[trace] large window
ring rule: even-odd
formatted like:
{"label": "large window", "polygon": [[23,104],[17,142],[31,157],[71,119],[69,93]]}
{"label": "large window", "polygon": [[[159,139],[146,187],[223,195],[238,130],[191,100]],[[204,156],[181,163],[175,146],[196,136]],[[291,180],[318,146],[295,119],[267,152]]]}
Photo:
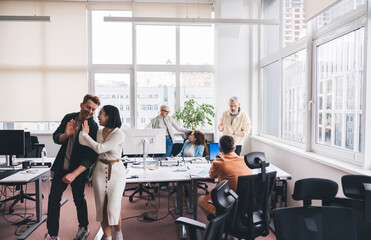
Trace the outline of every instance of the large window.
{"label": "large window", "polygon": [[[262,0],[262,18],[274,18],[278,14],[272,9],[281,7],[281,29],[280,36],[274,39],[282,39],[282,43],[277,47],[275,42],[268,46],[275,32],[267,32],[265,27],[261,27],[262,40],[260,47],[261,58],[260,65],[261,71],[260,84],[260,135],[304,149],[341,160],[361,164],[364,126],[364,76],[366,8],[364,0],[343,0],[308,22],[304,22],[304,9],[303,0]],[[312,31],[306,31],[308,25]]]}
{"label": "large window", "polygon": [[[103,21],[103,16],[131,16],[131,12],[125,11],[114,11],[110,12],[93,10],[90,15],[92,27],[92,55],[91,74],[94,85],[93,90],[107,102],[118,107],[125,127],[145,128],[149,123],[151,119],[159,114],[159,109],[162,104],[168,105],[171,111],[170,116],[178,108],[182,106],[184,101],[193,98],[200,104],[205,103],[214,105],[214,30],[213,25],[204,26],[181,26],[158,24],[143,25],[122,22],[112,23]],[[211,126],[205,126],[202,130],[212,130]]]}
{"label": "large window", "polygon": [[364,31],[364,27],[325,43],[317,46],[316,71],[316,75],[317,79],[316,86],[317,91],[316,96],[316,128],[315,126],[316,143],[353,151],[360,152],[360,146],[362,127],[361,128],[362,109],[363,75]]}

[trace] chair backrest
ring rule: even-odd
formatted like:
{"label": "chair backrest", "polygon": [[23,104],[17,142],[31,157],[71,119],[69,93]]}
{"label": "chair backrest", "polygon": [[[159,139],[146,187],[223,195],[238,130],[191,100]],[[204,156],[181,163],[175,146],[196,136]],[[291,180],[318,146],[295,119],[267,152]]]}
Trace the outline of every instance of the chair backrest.
{"label": "chair backrest", "polygon": [[311,239],[322,240],[332,239],[341,240],[356,240],[357,236],[355,222],[354,213],[351,208],[320,206],[311,206],[311,200],[316,199],[324,202],[332,200],[337,195],[338,186],[336,182],[327,179],[313,178],[307,178],[295,182],[293,197],[294,200],[304,200],[304,207],[283,208],[274,210],[273,215],[277,240],[313,240]]}
{"label": "chair backrest", "polygon": [[331,239],[342,240],[356,240],[357,238],[353,209],[340,207],[331,207],[321,206],[319,207],[309,206],[307,207],[301,207],[283,208],[274,210],[273,214],[276,239],[279,240],[327,240]]}
{"label": "chair backrest", "polygon": [[302,179],[295,182],[294,189],[292,196],[293,199],[298,201],[303,199],[304,206],[311,205],[311,200],[316,200],[329,201],[333,199],[336,195],[338,191],[338,184],[332,180],[319,178],[308,178],[306,179]]}
{"label": "chair backrest", "polygon": [[326,205],[333,206],[349,207],[353,209],[355,216],[357,231],[358,240],[370,240],[371,238],[371,180],[371,176],[359,175],[346,175],[341,178],[342,183],[343,193],[348,198],[338,197],[326,203]]}
{"label": "chair backrest", "polygon": [[216,186],[211,192],[211,196],[213,204],[216,209],[216,217],[211,220],[208,226],[206,234],[204,240],[210,240],[221,239],[225,224],[231,212],[234,207],[238,202],[238,196],[233,190],[229,189],[227,180],[224,180]]}
{"label": "chair backrest", "polygon": [[258,236],[265,236],[269,234],[270,212],[269,201],[272,190],[275,183],[276,176],[276,172],[269,172],[265,174],[265,181],[263,181],[262,174],[247,175],[238,177],[237,192],[238,197],[239,197],[237,209],[235,214],[232,218],[228,231],[228,233],[238,238],[253,239]]}
{"label": "chair backrest", "polygon": [[233,190],[229,189],[228,182],[228,180],[224,180],[218,184],[211,192],[211,195],[212,203],[216,209],[216,214],[217,216],[230,211],[233,207],[235,203],[237,203],[238,196],[237,195]]}
{"label": "chair backrest", "polygon": [[360,199],[364,200],[365,194],[365,190],[363,184],[366,183],[370,183],[371,185],[371,176],[361,175],[346,175],[342,177],[342,186],[344,195],[349,198]]}

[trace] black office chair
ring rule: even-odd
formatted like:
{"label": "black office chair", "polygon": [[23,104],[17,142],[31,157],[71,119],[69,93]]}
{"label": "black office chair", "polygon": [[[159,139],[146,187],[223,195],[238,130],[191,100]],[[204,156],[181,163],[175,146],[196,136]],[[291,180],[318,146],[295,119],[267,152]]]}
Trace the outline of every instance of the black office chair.
{"label": "black office chair", "polygon": [[294,191],[292,196],[294,200],[303,200],[303,207],[294,207],[277,209],[273,211],[273,216],[276,236],[277,240],[326,240],[330,239],[343,240],[356,240],[357,237],[354,214],[351,208],[324,206],[311,206],[312,199],[320,200],[324,203],[333,199],[337,193],[338,187],[337,183],[328,179],[308,178],[295,182]]}
{"label": "black office chair", "polygon": [[355,214],[357,232],[358,240],[371,240],[371,177],[363,175],[346,175],[342,177],[342,186],[344,195],[348,198],[336,198],[324,204],[334,206],[340,206],[352,208]]}
{"label": "black office chair", "polygon": [[[232,212],[232,211],[237,208],[233,207],[238,203],[238,197],[236,193],[228,187],[228,182],[229,181],[225,180],[220,183],[211,191],[211,195],[212,203],[216,209],[216,217],[211,220],[207,228],[206,234],[204,240],[215,240],[222,239],[222,234],[228,217]],[[176,219],[176,223],[187,225],[189,230],[190,240],[201,240],[200,235],[197,234],[197,230],[206,230],[206,224],[195,220],[184,217],[180,217]]]}
{"label": "black office chair", "polygon": [[266,172],[266,167],[270,164],[265,162],[265,158],[264,153],[258,152],[252,152],[244,157],[246,164],[252,169],[261,168],[261,173],[249,175],[241,176],[238,177],[237,192],[239,199],[236,212],[231,218],[226,231],[225,240],[230,235],[238,238],[249,239],[249,240],[254,239],[259,236],[266,236],[269,234],[270,214],[270,206],[269,202],[271,193],[276,180],[276,172]]}
{"label": "black office chair", "polygon": [[149,186],[143,185],[145,184],[140,183],[138,186],[127,188],[126,187],[125,192],[134,190],[134,191],[129,197],[129,201],[132,202],[133,202],[133,198],[135,195],[135,194],[139,193],[140,196],[142,196],[143,192],[147,193],[151,199],[152,200],[154,200],[154,194],[150,192],[150,189],[157,189],[157,188]]}

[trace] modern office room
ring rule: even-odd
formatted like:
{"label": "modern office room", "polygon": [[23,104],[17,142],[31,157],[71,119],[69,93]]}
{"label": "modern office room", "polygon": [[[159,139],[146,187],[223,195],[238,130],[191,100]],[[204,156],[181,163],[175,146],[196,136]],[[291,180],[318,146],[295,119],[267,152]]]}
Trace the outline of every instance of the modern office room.
{"label": "modern office room", "polygon": [[[174,117],[191,100],[197,105],[205,104],[212,107],[213,116],[193,128],[204,132],[208,145],[218,143],[223,133],[217,129],[224,112],[229,110],[231,97],[237,96],[240,109],[251,118],[251,128],[248,135],[244,136],[240,157],[255,152],[264,152],[264,161],[290,175],[286,180],[276,177],[280,198],[275,202],[276,208],[303,207],[302,199],[292,196],[298,180],[314,178],[331,180],[338,186],[332,198],[350,198],[343,190],[343,176],[350,175],[371,177],[371,129],[371,86],[367,70],[371,63],[370,32],[367,28],[371,18],[370,4],[365,0],[81,0],[0,0],[0,130],[21,130],[33,137],[47,152],[47,157],[52,164],[60,148],[52,139],[65,114],[79,111],[84,95],[91,94],[98,96],[101,102],[93,117],[98,123],[98,114],[103,105],[112,105],[118,108],[122,124],[120,129],[145,129],[160,112],[163,104],[168,107],[169,115]],[[178,194],[174,183],[152,190],[154,201],[137,197],[131,202],[126,191],[122,201],[122,231],[125,239],[190,239],[190,234],[181,236],[177,223],[173,198]],[[19,239],[31,224],[16,224],[27,217],[33,219],[39,202],[25,200],[14,205],[13,214],[9,212],[9,204],[0,204],[0,233],[8,239]],[[71,189],[69,186],[62,196],[68,198],[61,206],[59,233],[61,239],[73,238],[78,225]],[[94,189],[87,184],[84,191],[88,206],[90,234],[85,239],[102,239],[100,224],[95,219]],[[48,197],[52,175],[48,174],[39,184],[27,183],[22,189],[42,195],[41,215],[47,215]],[[43,239],[48,227],[44,219],[25,239]],[[19,185],[3,186],[0,179],[1,200],[19,193]],[[361,216],[354,210],[358,239],[370,233],[359,233],[358,224],[371,224],[371,216]],[[157,217],[165,219],[148,222],[138,218],[143,212],[156,210],[160,206]],[[177,155],[186,136],[178,131],[172,154]],[[358,200],[370,207],[371,203],[365,196],[367,181],[361,184]],[[209,226],[210,219],[198,206],[198,220]],[[255,239],[278,239],[272,229],[264,235]],[[177,124],[187,129],[184,118],[178,116]],[[0,164],[7,164],[6,156],[0,152]],[[209,192],[216,186],[216,182],[207,182]],[[323,207],[319,198],[314,198],[313,205]],[[183,205],[186,218],[192,216]],[[259,162],[262,173],[264,162]],[[208,233],[201,231],[202,238]],[[126,187],[132,186],[129,180]]]}

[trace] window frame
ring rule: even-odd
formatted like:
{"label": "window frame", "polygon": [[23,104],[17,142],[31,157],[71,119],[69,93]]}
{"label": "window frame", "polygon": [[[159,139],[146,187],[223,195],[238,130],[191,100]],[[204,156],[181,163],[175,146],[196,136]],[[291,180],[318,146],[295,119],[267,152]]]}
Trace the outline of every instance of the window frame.
{"label": "window frame", "polygon": [[[321,34],[314,33],[312,41],[312,96],[313,106],[311,116],[312,125],[311,128],[311,152],[317,153],[344,161],[359,165],[363,164],[364,157],[365,135],[365,120],[366,88],[367,74],[363,74],[363,99],[361,99],[363,108],[361,120],[362,122],[362,134],[361,145],[362,152],[358,152],[354,150],[350,150],[342,149],[331,146],[327,146],[316,143],[316,104],[316,76],[317,66],[316,62],[317,54],[317,47],[357,30],[357,29],[364,28],[364,52],[366,53],[367,47],[367,22],[366,17],[364,14],[364,8],[354,10],[357,17],[350,22],[347,22],[348,19],[341,19],[335,20],[336,27],[341,23],[341,27],[335,28],[331,23],[324,29],[320,29]],[[363,73],[366,73],[367,61],[367,53],[362,56],[364,57]]]}
{"label": "window frame", "polygon": [[[140,111],[140,107],[137,102],[137,83],[136,81],[138,72],[174,72],[176,77],[175,96],[176,94],[176,109],[180,108],[182,104],[180,102],[180,73],[185,72],[209,72],[215,75],[215,61],[213,65],[180,65],[180,26],[176,24],[166,24],[165,26],[175,26],[176,30],[175,38],[176,44],[176,63],[171,65],[157,64],[138,64],[136,59],[137,55],[136,37],[137,37],[136,29],[138,25],[155,25],[164,26],[164,24],[154,24],[156,23],[144,24],[132,23],[132,57],[133,59],[132,64],[92,64],[92,11],[101,11],[94,8],[94,10],[88,10],[88,36],[89,58],[89,88],[90,92],[95,93],[95,82],[94,75],[97,73],[130,73],[130,104],[130,127],[134,128],[139,125],[141,120],[138,116],[137,112]],[[215,94],[214,96],[213,105],[215,105]]]}
{"label": "window frame", "polygon": [[[259,125],[257,135],[284,144],[295,147],[304,151],[309,152],[317,153],[321,155],[345,162],[349,162],[357,165],[361,165],[368,161],[364,160],[365,150],[365,142],[366,134],[365,130],[366,116],[366,107],[367,61],[367,33],[368,29],[367,24],[368,19],[367,6],[367,2],[365,5],[357,8],[334,20],[325,26],[317,30],[313,30],[316,23],[313,19],[307,26],[307,31],[306,36],[284,47],[281,45],[277,51],[269,55],[259,59],[259,79],[258,83],[259,95],[259,104],[260,108],[258,112]],[[364,26],[364,42],[363,89],[363,94],[361,114],[362,127],[361,136],[361,152],[355,152],[358,150],[352,150],[338,149],[331,146],[326,146],[315,144],[315,126],[316,108],[315,103],[316,95],[316,47],[318,44],[330,41],[360,28]],[[306,90],[307,96],[305,100],[305,117],[303,123],[305,142],[301,143],[282,138],[283,90],[283,59],[306,48],[306,78],[307,88]],[[279,136],[277,137],[262,133],[261,128],[262,121],[263,92],[262,84],[263,80],[263,68],[277,61],[280,63],[280,92],[281,96],[280,101],[279,128]],[[262,45],[263,35],[260,27],[259,29],[259,57],[262,56]],[[284,32],[280,31],[279,39],[283,42]],[[281,12],[283,12],[284,0],[280,0]],[[261,16],[263,14],[260,8]],[[281,20],[281,29],[283,24]]]}

